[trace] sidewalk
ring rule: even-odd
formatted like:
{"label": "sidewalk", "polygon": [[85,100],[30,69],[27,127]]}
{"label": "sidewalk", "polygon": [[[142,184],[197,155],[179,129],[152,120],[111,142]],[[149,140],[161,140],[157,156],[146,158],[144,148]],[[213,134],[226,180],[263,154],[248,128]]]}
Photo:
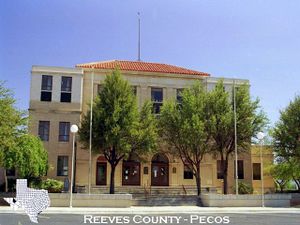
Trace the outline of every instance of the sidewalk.
{"label": "sidewalk", "polygon": [[[189,214],[193,213],[204,214],[222,213],[243,214],[255,214],[286,213],[291,213],[300,214],[300,208],[275,208],[267,207],[263,208],[259,207],[226,207],[222,208],[218,207],[208,207],[186,206],[161,206],[157,207],[140,207],[118,208],[86,208],[76,207],[72,208],[66,207],[50,207],[42,213],[49,214],[119,214],[117,215],[124,214],[176,214],[180,213]],[[8,206],[0,206],[0,213],[21,213],[25,211],[22,208],[15,211]]]}

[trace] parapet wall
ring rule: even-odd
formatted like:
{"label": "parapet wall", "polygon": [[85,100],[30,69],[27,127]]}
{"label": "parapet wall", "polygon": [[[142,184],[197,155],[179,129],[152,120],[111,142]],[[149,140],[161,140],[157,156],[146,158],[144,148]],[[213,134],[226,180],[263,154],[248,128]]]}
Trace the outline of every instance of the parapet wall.
{"label": "parapet wall", "polygon": [[[73,201],[72,206],[75,207],[112,207],[116,208],[129,207],[132,205],[132,195],[130,194],[90,194],[92,195],[86,194],[73,194]],[[70,198],[70,194],[66,193],[51,193],[49,194],[51,202],[50,205],[52,207],[68,207],[69,205]]]}
{"label": "parapet wall", "polygon": [[[262,196],[260,195],[235,195],[231,194],[227,195],[211,194],[201,194],[201,199],[203,206],[212,207],[261,207],[262,205]],[[268,194],[264,195],[264,206],[269,207],[290,207],[290,202],[292,198],[291,194]]]}

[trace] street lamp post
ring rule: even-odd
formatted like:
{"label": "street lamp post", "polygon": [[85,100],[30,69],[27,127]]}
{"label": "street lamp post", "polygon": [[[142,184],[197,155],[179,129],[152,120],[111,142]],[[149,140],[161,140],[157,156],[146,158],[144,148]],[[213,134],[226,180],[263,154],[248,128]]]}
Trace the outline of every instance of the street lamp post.
{"label": "street lamp post", "polygon": [[74,160],[75,146],[75,142],[76,134],[78,131],[78,126],[74,124],[73,124],[70,129],[70,130],[73,135],[72,153],[72,158],[71,173],[71,177],[70,194],[70,199],[69,206],[71,209],[72,205],[72,200],[73,190],[74,170]]}
{"label": "street lamp post", "polygon": [[266,206],[265,205],[264,198],[264,181],[263,162],[262,147],[263,149],[263,140],[265,136],[266,135],[262,132],[260,132],[257,134],[257,138],[260,142],[260,153],[261,169],[261,191],[262,207]]}

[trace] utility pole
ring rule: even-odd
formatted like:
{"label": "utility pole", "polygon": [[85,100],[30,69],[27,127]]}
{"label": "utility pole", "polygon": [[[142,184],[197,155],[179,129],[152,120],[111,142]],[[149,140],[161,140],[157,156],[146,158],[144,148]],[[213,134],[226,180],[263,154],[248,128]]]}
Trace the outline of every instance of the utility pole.
{"label": "utility pole", "polygon": [[94,92],[94,67],[92,67],[91,82],[91,91],[90,108],[90,130],[89,147],[89,163],[88,180],[88,193],[90,196],[91,192],[91,170],[92,164],[91,166],[92,160],[92,126],[93,114],[93,110]]}
{"label": "utility pole", "polygon": [[240,194],[238,192],[238,160],[237,143],[237,124],[236,107],[236,87],[235,78],[233,81],[233,94],[234,112],[234,135],[235,153],[235,175],[236,195]]}

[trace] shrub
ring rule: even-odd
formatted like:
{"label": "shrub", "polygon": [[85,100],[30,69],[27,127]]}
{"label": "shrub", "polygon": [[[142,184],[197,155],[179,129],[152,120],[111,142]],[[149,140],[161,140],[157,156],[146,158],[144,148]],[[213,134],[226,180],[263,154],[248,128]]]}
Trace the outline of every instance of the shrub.
{"label": "shrub", "polygon": [[42,181],[41,186],[42,189],[44,189],[48,190],[48,192],[53,193],[58,193],[62,192],[63,186],[63,182],[58,180],[52,179],[49,179]]}
{"label": "shrub", "polygon": [[29,187],[31,188],[40,189],[42,184],[42,180],[43,181],[41,177],[31,177],[27,179],[28,181]]}
{"label": "shrub", "polygon": [[[243,182],[240,182],[239,180],[238,185],[238,193],[241,194],[253,194],[253,189],[251,185],[247,183]],[[236,189],[235,190],[235,185],[233,188],[234,193]]]}

